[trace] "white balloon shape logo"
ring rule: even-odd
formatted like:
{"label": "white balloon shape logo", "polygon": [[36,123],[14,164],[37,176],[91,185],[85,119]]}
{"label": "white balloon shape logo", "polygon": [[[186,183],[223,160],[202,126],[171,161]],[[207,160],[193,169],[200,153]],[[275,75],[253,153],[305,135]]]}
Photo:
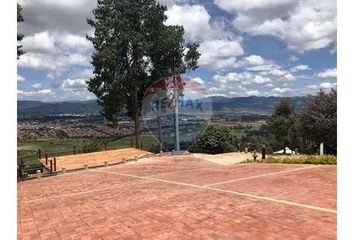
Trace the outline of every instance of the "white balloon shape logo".
{"label": "white balloon shape logo", "polygon": [[201,82],[191,79],[184,79],[177,75],[161,79],[152,84],[145,93],[142,105],[142,116],[145,123],[149,130],[155,137],[159,144],[158,149],[163,151],[182,150],[188,150],[194,143],[197,138],[204,130],[207,126],[212,115],[212,105],[207,90]]}

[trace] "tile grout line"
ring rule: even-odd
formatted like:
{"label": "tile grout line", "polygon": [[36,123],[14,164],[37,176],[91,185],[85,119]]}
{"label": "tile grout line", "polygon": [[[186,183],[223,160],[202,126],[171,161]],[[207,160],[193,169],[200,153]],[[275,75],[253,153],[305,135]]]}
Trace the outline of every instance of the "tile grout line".
{"label": "tile grout line", "polygon": [[[219,192],[235,194],[236,195],[247,197],[273,202],[294,206],[325,212],[332,213],[337,213],[337,211],[332,209],[325,208],[304,204],[294,202],[285,200],[281,200],[269,197],[267,197],[251,194],[240,192],[235,191],[216,188],[208,186],[203,186],[192,184],[186,183],[167,180],[159,179],[154,178],[121,173],[105,171],[95,170],[89,170],[90,172],[111,174],[114,175],[130,177],[135,178],[142,179],[150,181],[161,182],[177,185],[185,186],[202,189],[205,189]],[[106,188],[102,189],[97,189],[79,192],[75,193],[71,193],[57,196],[49,196],[22,202],[24,204],[38,201],[45,200],[49,197],[50,198],[59,198],[78,195],[105,190],[113,189],[118,186],[122,186],[119,184]]]}
{"label": "tile grout line", "polygon": [[[44,197],[39,198],[25,201],[21,202],[23,204],[34,203],[32,202],[46,201],[47,199],[60,198],[66,197],[75,196],[83,194],[98,192],[107,190],[114,189],[117,187],[119,187],[123,185],[121,184],[116,184],[110,187],[95,189],[84,191],[76,192],[72,193],[64,194],[53,196],[48,195]],[[140,182],[142,183],[136,183],[138,184],[136,185],[148,183],[146,182]],[[152,181],[154,180],[149,180]],[[96,172],[98,172],[97,170]]]}
{"label": "tile grout line", "polygon": [[203,185],[204,187],[208,187],[216,185],[225,184],[240,181],[257,178],[263,177],[276,175],[281,174],[298,171],[315,168],[319,166],[310,166],[312,167],[307,167],[299,168],[288,170],[281,171],[269,173],[257,175],[243,178],[236,179],[220,182],[209,184]]}
{"label": "tile grout line", "polygon": [[130,177],[143,179],[152,181],[161,182],[177,185],[179,185],[197,188],[201,189],[205,189],[214,191],[226,193],[230,193],[236,195],[252,198],[283,204],[293,206],[305,208],[314,210],[322,212],[332,213],[336,214],[337,212],[338,211],[332,209],[319,207],[311,205],[303,204],[285,200],[281,200],[269,197],[267,197],[251,194],[240,192],[209,187],[186,183],[160,179],[151,178],[149,177],[139,176],[128,174],[123,174],[112,172],[106,171],[90,170],[92,171],[100,173],[105,173]]}
{"label": "tile grout line", "polygon": [[[54,196],[47,195],[44,197],[42,197],[30,200],[26,200],[22,202],[20,202],[26,204],[39,201],[43,201],[49,198],[57,198],[73,196],[101,191],[113,189],[117,187],[122,186],[121,184],[114,184],[113,186],[104,188],[96,189],[89,190],[71,193],[58,195]],[[78,172],[70,172],[70,173],[55,175],[57,176],[52,176],[55,177],[66,176],[71,175],[76,173]],[[85,171],[83,169],[82,173],[98,172],[100,173],[105,172],[107,171],[99,171],[93,170]],[[116,172],[122,175],[120,176],[124,176],[125,173],[128,173],[132,171],[127,171],[123,172]],[[149,175],[150,176],[157,176],[165,174],[169,174],[167,173],[159,173],[161,174],[157,174]],[[212,167],[206,167],[202,168],[195,168],[197,169],[201,169],[210,168]],[[184,169],[186,170],[179,170],[182,171],[186,171],[189,169]],[[111,172],[106,172],[109,173],[113,173]],[[175,173],[173,172],[168,172],[171,173]]]}
{"label": "tile grout line", "polygon": [[169,172],[166,172],[154,174],[148,176],[148,177],[157,176],[166,175],[164,174],[168,175],[166,174],[171,174],[175,173],[189,171],[187,172],[192,171],[204,169],[207,169],[215,167],[216,166],[209,166],[207,167],[200,167],[199,169],[199,167],[184,169],[177,170]]}

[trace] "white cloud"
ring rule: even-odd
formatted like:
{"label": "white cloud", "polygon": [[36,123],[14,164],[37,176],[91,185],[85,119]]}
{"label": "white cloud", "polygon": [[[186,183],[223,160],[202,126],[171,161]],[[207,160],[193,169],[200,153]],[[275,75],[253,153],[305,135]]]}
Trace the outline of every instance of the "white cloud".
{"label": "white cloud", "polygon": [[186,4],[181,6],[177,5],[170,7],[166,13],[167,17],[166,24],[169,25],[183,25],[185,30],[185,37],[189,40],[195,40],[202,39],[210,33],[211,27],[209,24],[210,16],[204,6],[198,5],[190,5]]}
{"label": "white cloud", "polygon": [[338,85],[335,83],[323,82],[325,83],[321,83],[319,86],[320,89],[325,89],[323,90],[330,89],[334,88]]}
{"label": "white cloud", "polygon": [[[291,72],[291,70],[285,69],[282,67],[270,61],[265,60],[262,58],[264,64],[262,65],[257,65],[250,67],[246,67],[246,70],[252,73],[252,77],[254,78],[258,75],[263,77],[267,81],[263,81],[265,82],[274,81],[274,82],[278,82],[285,81],[285,82],[292,81],[296,80],[296,78]],[[244,63],[244,59],[242,59],[238,64],[239,67],[245,65]],[[262,64],[262,61],[258,61],[258,63]],[[262,81],[256,81],[258,82],[262,83],[264,82]],[[258,79],[262,79],[260,78],[258,77]]]}
{"label": "white cloud", "polygon": [[54,37],[49,34],[48,31],[44,31],[46,32],[37,33],[32,36],[28,36],[23,38],[23,48],[26,49],[26,52],[39,53],[52,53],[56,51]]}
{"label": "white cloud", "polygon": [[74,73],[72,77],[75,78],[79,78],[88,79],[93,77],[94,76],[93,71],[91,68],[88,68],[84,69],[78,72]]}
{"label": "white cloud", "polygon": [[76,53],[70,54],[56,54],[34,53],[29,52],[24,55],[18,60],[18,66],[24,68],[34,69],[39,70],[48,70],[48,77],[53,79],[61,75],[65,71],[72,66],[86,66],[90,64],[90,60],[88,56]]}
{"label": "white cloud", "polygon": [[[230,72],[224,75],[218,74],[214,75],[213,80],[217,82],[226,83],[232,84],[232,82],[240,82],[244,85],[255,84],[259,84],[283,82],[287,83],[292,82],[296,80],[296,78],[289,70],[285,69],[278,65],[274,64],[265,64],[269,62],[260,57],[258,61],[252,61],[256,64],[264,64],[265,65],[262,65],[246,68],[246,71],[239,72]],[[244,58],[238,63],[238,67],[249,64],[249,62],[245,63]]]}
{"label": "white cloud", "polygon": [[38,89],[42,88],[42,84],[40,83],[36,83],[32,85],[33,88]]}
{"label": "white cloud", "polygon": [[246,96],[246,88],[240,84],[230,86],[232,85],[228,84],[224,84],[220,83],[222,84],[217,84],[217,86],[212,87],[208,89],[209,94],[212,96],[231,96],[229,95],[238,96]]}
{"label": "white cloud", "polygon": [[284,70],[277,68],[273,69],[269,72],[269,73],[274,76],[282,76],[288,73]]}
{"label": "white cloud", "polygon": [[218,81],[222,83],[237,82],[239,82],[243,80],[247,80],[247,81],[251,79],[253,75],[250,73],[246,72],[238,73],[234,72],[230,72],[225,75],[215,75],[213,78],[214,81]]}
{"label": "white cloud", "polygon": [[325,48],[336,42],[337,23],[336,10],[336,1],[332,0],[323,0],[319,1],[315,0],[252,0],[254,1],[242,0],[233,1],[227,0],[213,0],[219,7],[235,15],[234,26],[240,31],[249,33],[255,35],[272,35],[286,42],[289,47],[300,52],[317,49]]}
{"label": "white cloud", "polygon": [[244,54],[243,48],[240,43],[236,40],[210,40],[204,42],[200,44],[198,51],[202,54],[199,60],[199,65],[204,68],[216,70],[221,70],[235,67],[237,61],[236,57]]}
{"label": "white cloud", "polygon": [[[212,22],[210,15],[203,5],[188,5],[190,4],[177,5],[177,3],[182,3],[180,0],[173,5],[170,5],[166,13],[167,16],[166,25],[183,25],[185,32],[185,37],[187,42],[192,41],[197,41],[201,44],[198,50],[201,54],[198,65],[209,70],[220,70],[234,68],[237,61],[236,57],[243,54],[243,49],[238,40],[230,40],[234,37],[234,33],[224,30],[226,29],[224,21],[219,19]],[[186,3],[189,1],[183,1]]]}
{"label": "white cloud", "polygon": [[250,71],[257,71],[255,72],[262,71],[270,71],[274,69],[279,68],[279,66],[278,65],[270,64],[266,64],[264,65],[249,67],[247,67],[247,70]]}
{"label": "white cloud", "polygon": [[44,90],[33,91],[29,91],[17,90],[17,94],[20,99],[22,99],[24,97],[43,97],[50,96],[54,95],[54,94],[51,89],[42,89]]}
{"label": "white cloud", "polygon": [[292,81],[296,80],[296,79],[292,74],[288,73],[283,76],[283,77],[285,80]]}
{"label": "white cloud", "polygon": [[83,37],[74,34],[54,32],[54,33],[46,31],[23,38],[23,43],[26,53],[19,59],[18,64],[19,67],[48,71],[48,77],[54,79],[73,66],[85,66],[90,65],[90,61],[89,52],[92,47],[91,43]]}
{"label": "white cloud", "polygon": [[262,84],[267,83],[272,81],[267,77],[266,77],[249,72],[244,72],[238,73],[234,72],[230,72],[225,75],[215,75],[213,78],[214,81],[232,85],[233,82],[239,82],[243,85],[248,85],[252,83],[258,84]]}
{"label": "white cloud", "polygon": [[39,70],[43,69],[50,70],[55,70],[56,68],[55,66],[50,64],[50,62],[43,58],[44,54],[32,53],[29,52],[22,56],[18,62],[18,66],[21,67],[35,69],[39,69]]}
{"label": "white cloud", "polygon": [[317,90],[318,88],[318,86],[316,85],[309,85],[305,87],[308,89],[310,89],[315,90],[313,89]]}
{"label": "white cloud", "polygon": [[237,0],[233,1],[227,0],[214,0],[215,4],[228,12],[237,13],[242,12],[240,13],[249,12],[255,14],[257,9],[262,10],[266,8],[268,13],[258,12],[259,15],[257,19],[263,19],[267,16],[271,17],[274,15],[280,15],[286,8],[290,9],[293,4],[294,0],[254,0],[250,1],[246,0]]}
{"label": "white cloud", "polygon": [[32,35],[35,33],[41,32],[49,30],[55,32],[68,32],[84,36],[91,28],[86,22],[86,18],[92,16],[92,10],[97,6],[97,0],[62,0],[58,1],[46,0],[20,0],[20,2],[23,7],[23,14],[25,21],[19,25],[19,32],[23,33],[25,36]]}
{"label": "white cloud", "polygon": [[18,74],[17,75],[17,82],[25,82],[26,80],[26,78]]}
{"label": "white cloud", "polygon": [[39,90],[38,93],[44,95],[52,95],[53,93],[51,89],[42,89],[44,90]]}
{"label": "white cloud", "polygon": [[259,75],[257,75],[253,78],[253,82],[257,84],[262,84],[267,83],[272,81],[267,77],[264,77]]}
{"label": "white cloud", "polygon": [[[289,47],[299,52],[331,46],[331,53],[336,51],[336,8],[334,3],[329,0],[318,1],[312,0],[213,0],[219,6],[234,16],[232,23],[226,16],[216,16],[204,2],[193,0],[158,0],[168,5],[168,17],[167,24],[177,24],[185,27],[187,41],[198,41],[201,45],[199,50],[202,54],[198,64],[205,70],[216,71],[213,84],[209,90],[212,94],[246,96],[252,93],[265,94],[262,89],[252,90],[252,84],[260,84],[274,90],[271,94],[278,94],[301,93],[302,89],[289,92],[280,92],[294,87],[294,81],[305,77],[296,74],[310,69],[309,66],[300,63],[296,53],[292,53],[287,62],[291,67],[280,66],[270,60],[264,58],[256,53],[252,55],[245,55],[241,38],[236,38],[237,34],[246,32],[252,35],[272,35],[284,41]],[[19,24],[19,32],[26,34],[23,41],[25,53],[18,62],[19,68],[28,68],[47,71],[47,76],[57,81],[55,93],[67,99],[81,99],[92,98],[93,95],[86,90],[86,80],[93,76],[90,66],[90,56],[93,45],[84,37],[87,32],[92,34],[93,30],[86,22],[86,18],[92,15],[91,10],[96,7],[97,0],[56,1],[46,0],[20,0],[24,8],[23,13],[26,21]],[[310,77],[333,78],[337,74],[327,70]],[[30,91],[22,94],[33,95],[42,95],[47,92]],[[18,83],[25,80],[22,76],[18,75]],[[245,70],[239,73],[225,72],[226,70],[233,71]],[[194,78],[198,82],[205,83],[202,78]],[[60,75],[71,76],[63,81]],[[324,81],[331,82],[332,78]],[[315,86],[319,89],[321,84]],[[284,82],[289,84],[285,87]],[[191,5],[196,3],[200,5]]]}
{"label": "white cloud", "polygon": [[81,89],[82,90],[86,90],[87,86],[86,81],[85,79],[67,79],[63,81],[62,86],[61,84],[62,89],[67,90],[67,89],[71,90],[73,89],[77,90]]}
{"label": "white cloud", "polygon": [[57,35],[57,40],[60,45],[64,48],[82,52],[84,52],[92,48],[93,48],[92,43],[84,37],[77,35],[66,33],[62,33]]}
{"label": "white cloud", "polygon": [[252,67],[257,66],[264,65],[268,62],[265,59],[258,55],[251,55],[246,57],[245,57],[239,62],[239,66],[242,67]]}
{"label": "white cloud", "polygon": [[92,93],[87,90],[81,89],[65,89],[67,90],[63,90],[61,97],[62,100],[70,99],[75,100],[91,100],[96,99],[96,96]]}
{"label": "white cloud", "polygon": [[323,83],[316,85],[310,85],[306,86],[306,88],[302,90],[305,93],[313,95],[314,94],[318,93],[320,89],[321,90],[327,92],[331,90],[332,89],[337,87],[337,83],[323,82]]}
{"label": "white cloud", "polygon": [[20,0],[21,4],[26,7],[37,4],[44,4],[48,6],[61,8],[60,7],[68,9],[72,9],[85,7],[85,5],[87,5],[88,0],[78,0],[74,1],[68,0],[55,1],[47,0]]}
{"label": "white cloud", "polygon": [[160,4],[168,7],[174,5],[174,0],[158,0],[156,1]]}
{"label": "white cloud", "polygon": [[290,69],[291,72],[296,72],[310,70],[309,66],[308,65],[304,65],[303,64],[295,66]]}
{"label": "white cloud", "polygon": [[249,90],[251,91],[246,91],[246,95],[249,96],[259,96],[260,94],[258,90]]}
{"label": "white cloud", "polygon": [[218,89],[217,87],[211,87],[209,90],[210,93],[216,92]]}
{"label": "white cloud", "polygon": [[331,69],[328,69],[322,72],[318,73],[318,77],[323,78],[337,78],[337,69],[335,68]]}
{"label": "white cloud", "polygon": [[203,85],[205,84],[205,81],[199,77],[194,77],[196,78],[192,78],[192,80]]}
{"label": "white cloud", "polygon": [[272,90],[271,92],[275,94],[280,94],[289,93],[295,91],[294,89],[288,88],[280,88],[279,87],[272,89]]}
{"label": "white cloud", "polygon": [[260,75],[265,76],[277,82],[286,81],[284,82],[292,81],[296,80],[296,77],[290,73],[290,71],[286,69],[284,69],[280,66],[275,64],[270,64],[272,65],[268,65],[267,68],[263,69],[260,73]]}

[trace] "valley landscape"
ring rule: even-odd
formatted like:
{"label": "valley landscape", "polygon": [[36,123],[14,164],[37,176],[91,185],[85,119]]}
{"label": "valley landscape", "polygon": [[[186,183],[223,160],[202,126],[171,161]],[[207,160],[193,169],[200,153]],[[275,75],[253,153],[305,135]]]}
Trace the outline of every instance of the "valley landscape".
{"label": "valley landscape", "polygon": [[[75,145],[77,153],[108,149],[116,149],[134,146],[132,138],[133,131],[132,124],[127,116],[122,115],[117,127],[111,126],[110,122],[104,119],[99,113],[99,107],[95,101],[69,102],[52,102],[18,101],[18,130],[17,134],[18,144],[18,162],[22,161],[33,164],[38,164],[38,149],[51,155],[58,156],[65,155],[73,153]],[[272,98],[260,97],[230,98],[222,97],[212,97],[212,101],[213,113],[209,123],[211,125],[223,126],[232,128],[239,137],[244,136],[247,131],[259,129],[271,115],[276,104],[280,102],[283,98],[271,97]],[[151,150],[158,145],[157,139],[150,134],[149,130],[145,126],[142,130],[143,149],[147,150]],[[289,98],[297,110],[301,109],[307,97],[297,97],[295,98]]]}
{"label": "valley landscape", "polygon": [[13,203],[17,208],[17,239],[75,239],[80,240],[139,239],[207,239],[268,240],[337,239],[337,27],[336,0],[310,0],[289,1],[263,0],[78,0],[72,1],[18,0],[17,7],[17,158],[12,161],[17,164],[17,198]]}

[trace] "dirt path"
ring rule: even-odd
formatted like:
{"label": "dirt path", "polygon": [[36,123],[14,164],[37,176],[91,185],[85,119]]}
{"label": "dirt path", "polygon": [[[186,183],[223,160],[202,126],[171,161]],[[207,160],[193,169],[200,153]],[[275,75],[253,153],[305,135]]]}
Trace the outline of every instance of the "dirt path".
{"label": "dirt path", "polygon": [[191,154],[195,157],[196,157],[212,162],[222,165],[228,166],[229,165],[237,164],[248,159],[252,159],[252,153],[234,152],[230,153],[218,154],[214,154],[216,155],[199,153]]}

